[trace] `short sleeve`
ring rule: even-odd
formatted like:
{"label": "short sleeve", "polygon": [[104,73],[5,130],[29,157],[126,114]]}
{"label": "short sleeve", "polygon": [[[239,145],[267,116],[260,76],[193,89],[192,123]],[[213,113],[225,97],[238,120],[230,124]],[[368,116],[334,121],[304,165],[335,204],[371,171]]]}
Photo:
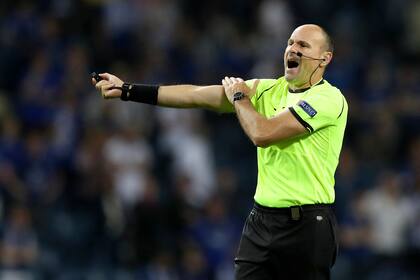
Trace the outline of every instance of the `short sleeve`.
{"label": "short sleeve", "polygon": [[327,89],[323,92],[322,88],[311,93],[304,98],[300,100],[289,109],[291,112],[297,119],[309,132],[313,132],[330,125],[333,125],[337,120],[344,109],[345,103],[344,96],[337,90],[332,91]]}

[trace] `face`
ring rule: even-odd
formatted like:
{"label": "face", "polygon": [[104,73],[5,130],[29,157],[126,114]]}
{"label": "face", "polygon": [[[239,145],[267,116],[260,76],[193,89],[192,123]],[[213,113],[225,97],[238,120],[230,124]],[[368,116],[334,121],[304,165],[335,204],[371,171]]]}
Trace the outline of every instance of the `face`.
{"label": "face", "polygon": [[310,85],[310,79],[313,72],[315,72],[312,78],[312,82],[317,82],[322,75],[323,69],[319,69],[315,71],[322,61],[305,58],[304,56],[300,57],[296,54],[299,52],[306,56],[314,58],[324,58],[325,51],[325,38],[320,28],[314,25],[304,25],[295,29],[289,38],[287,46],[285,50],[284,56],[285,78],[290,84],[298,88],[301,87],[306,87]]}

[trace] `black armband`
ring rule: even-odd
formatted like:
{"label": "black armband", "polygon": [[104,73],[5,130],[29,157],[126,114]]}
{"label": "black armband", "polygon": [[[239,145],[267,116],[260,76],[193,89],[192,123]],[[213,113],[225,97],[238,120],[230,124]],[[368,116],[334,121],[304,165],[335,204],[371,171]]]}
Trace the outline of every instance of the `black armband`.
{"label": "black armband", "polygon": [[124,83],[121,88],[122,91],[120,99],[124,101],[132,101],[149,104],[153,105],[157,105],[159,85],[132,84]]}

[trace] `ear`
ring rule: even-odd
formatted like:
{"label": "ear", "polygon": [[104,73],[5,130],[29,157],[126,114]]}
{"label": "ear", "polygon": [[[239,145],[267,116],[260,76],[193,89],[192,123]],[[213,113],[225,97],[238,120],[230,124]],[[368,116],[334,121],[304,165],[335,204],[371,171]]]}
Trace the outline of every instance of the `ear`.
{"label": "ear", "polygon": [[326,51],[325,53],[324,51],[323,57],[322,55],[323,61],[320,65],[320,67],[326,67],[331,61],[333,57],[333,53],[328,51]]}

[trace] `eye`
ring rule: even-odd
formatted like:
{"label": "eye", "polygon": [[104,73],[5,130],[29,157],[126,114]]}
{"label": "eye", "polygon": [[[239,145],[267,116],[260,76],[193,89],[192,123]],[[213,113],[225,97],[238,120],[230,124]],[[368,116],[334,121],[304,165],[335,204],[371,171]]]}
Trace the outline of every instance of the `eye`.
{"label": "eye", "polygon": [[303,48],[309,48],[312,46],[310,44],[304,41],[300,42],[299,41],[299,46]]}
{"label": "eye", "polygon": [[288,40],[288,44],[289,46],[293,45],[294,41],[293,43],[293,40]]}

